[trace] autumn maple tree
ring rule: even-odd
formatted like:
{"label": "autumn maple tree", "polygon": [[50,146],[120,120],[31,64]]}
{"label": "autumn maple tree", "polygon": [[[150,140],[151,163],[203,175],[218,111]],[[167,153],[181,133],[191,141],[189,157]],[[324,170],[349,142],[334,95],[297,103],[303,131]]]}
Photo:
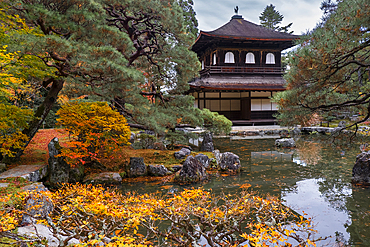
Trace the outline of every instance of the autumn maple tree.
{"label": "autumn maple tree", "polygon": [[59,117],[58,120],[58,124],[62,125],[65,130],[69,132],[70,138],[67,143],[68,147],[64,148],[61,155],[67,158],[68,163],[72,165],[83,164],[87,162],[95,161],[99,162],[102,157],[106,158],[117,150],[119,146],[129,144],[130,133],[130,129],[127,125],[126,119],[119,113],[108,106],[107,102],[70,102],[63,105],[57,113]]}
{"label": "autumn maple tree", "polygon": [[289,70],[285,77],[287,84],[287,90],[275,96],[275,100],[279,105],[279,119],[283,125],[306,124],[315,116],[329,116],[343,111],[355,114],[363,114],[363,118],[358,121],[353,126],[369,119],[370,115],[370,38],[370,6],[368,0],[349,1],[337,1],[338,5],[329,5],[330,9],[323,20],[316,28],[300,39],[298,48],[289,53]]}

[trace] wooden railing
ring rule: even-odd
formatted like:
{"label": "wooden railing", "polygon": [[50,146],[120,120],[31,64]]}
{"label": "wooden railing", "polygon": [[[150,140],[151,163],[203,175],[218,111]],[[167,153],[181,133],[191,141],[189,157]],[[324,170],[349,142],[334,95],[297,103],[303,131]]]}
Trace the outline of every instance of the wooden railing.
{"label": "wooden railing", "polygon": [[209,74],[227,74],[231,73],[238,74],[281,74],[285,71],[282,68],[278,67],[247,67],[227,66],[207,66],[199,72],[201,76]]}

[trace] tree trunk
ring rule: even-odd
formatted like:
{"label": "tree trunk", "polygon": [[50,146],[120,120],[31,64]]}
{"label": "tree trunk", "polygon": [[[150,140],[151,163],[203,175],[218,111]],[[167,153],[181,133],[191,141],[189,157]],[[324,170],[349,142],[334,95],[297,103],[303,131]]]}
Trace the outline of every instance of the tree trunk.
{"label": "tree trunk", "polygon": [[39,129],[42,125],[42,124],[55,103],[59,93],[63,87],[64,81],[60,79],[54,79],[50,89],[43,102],[37,109],[34,116],[33,120],[29,123],[28,127],[21,132],[26,135],[28,137],[28,141],[24,144],[23,149],[18,149],[14,159],[17,160],[22,155],[24,150],[28,145]]}

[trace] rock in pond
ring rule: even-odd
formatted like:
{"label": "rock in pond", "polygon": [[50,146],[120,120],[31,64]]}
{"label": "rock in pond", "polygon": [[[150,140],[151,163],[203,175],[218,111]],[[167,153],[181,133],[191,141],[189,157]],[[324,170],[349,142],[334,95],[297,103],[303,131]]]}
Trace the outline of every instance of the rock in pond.
{"label": "rock in pond", "polygon": [[104,173],[93,174],[84,179],[84,183],[99,184],[118,184],[122,182],[122,179],[119,173],[111,172],[102,172]]}
{"label": "rock in pond", "polygon": [[149,165],[147,169],[148,169],[148,174],[154,176],[165,176],[171,174],[171,172],[163,165]]}
{"label": "rock in pond", "polygon": [[142,157],[130,157],[130,163],[129,172],[129,176],[132,177],[143,176],[147,174],[147,168],[144,162],[144,158]]}
{"label": "rock in pond", "polygon": [[239,161],[239,156],[238,156],[233,153],[229,152],[224,152],[226,153],[222,153],[221,159],[219,165],[220,169],[224,171],[228,171],[239,172],[241,168],[240,159]]}
{"label": "rock in pond", "polygon": [[182,168],[179,174],[175,179],[176,182],[185,183],[189,183],[196,182],[204,180],[208,178],[208,175],[205,168],[202,164],[202,163],[192,156],[188,156],[184,163]]}
{"label": "rock in pond", "polygon": [[214,147],[213,143],[212,134],[210,133],[206,133],[203,135],[203,139],[202,144],[200,148],[200,151],[212,152],[214,151]]}
{"label": "rock in pond", "polygon": [[215,150],[212,152],[215,157],[217,165],[219,165],[221,161],[222,153],[220,153],[220,151],[216,149],[217,150]]}
{"label": "rock in pond", "polygon": [[352,181],[354,184],[365,185],[370,185],[370,151],[368,152],[363,152],[356,157],[356,161],[352,171]]}
{"label": "rock in pond", "polygon": [[281,139],[277,139],[275,142],[275,146],[283,148],[291,148],[296,147],[296,146],[295,142],[293,138],[285,138]]}
{"label": "rock in pond", "polygon": [[199,154],[195,156],[195,160],[196,159],[201,162],[203,166],[207,169],[208,168],[210,164],[210,160],[208,156],[203,154]]}

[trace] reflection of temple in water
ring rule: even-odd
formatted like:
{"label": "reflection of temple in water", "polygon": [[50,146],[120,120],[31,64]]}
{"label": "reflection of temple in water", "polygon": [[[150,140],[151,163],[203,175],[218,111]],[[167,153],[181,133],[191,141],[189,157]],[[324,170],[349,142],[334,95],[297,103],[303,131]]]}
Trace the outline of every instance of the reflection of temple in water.
{"label": "reflection of temple in water", "polygon": [[261,151],[259,152],[251,152],[250,162],[251,164],[249,171],[250,172],[260,172],[266,170],[284,170],[288,167],[291,167],[291,163],[293,158],[293,152],[288,153],[284,153],[276,151]]}

